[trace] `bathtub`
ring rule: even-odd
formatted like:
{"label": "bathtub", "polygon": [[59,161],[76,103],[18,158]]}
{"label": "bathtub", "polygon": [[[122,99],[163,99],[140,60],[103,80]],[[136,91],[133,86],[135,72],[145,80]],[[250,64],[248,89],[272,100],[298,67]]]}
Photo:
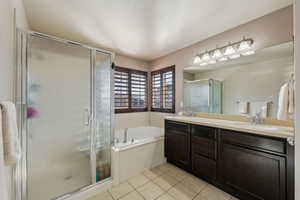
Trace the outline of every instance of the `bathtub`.
{"label": "bathtub", "polygon": [[124,143],[124,130],[115,130],[115,143],[112,149],[112,169],[113,183],[118,184],[126,180],[139,174],[145,170],[157,166],[166,162],[164,155],[164,130],[161,128],[153,127],[147,126],[149,127],[128,128],[128,142]]}

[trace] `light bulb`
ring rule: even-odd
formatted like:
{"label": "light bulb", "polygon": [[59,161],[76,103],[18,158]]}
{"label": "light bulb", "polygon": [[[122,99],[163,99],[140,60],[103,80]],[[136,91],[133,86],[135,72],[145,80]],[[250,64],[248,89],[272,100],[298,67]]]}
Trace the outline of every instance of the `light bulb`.
{"label": "light bulb", "polygon": [[247,51],[241,54],[244,56],[247,56],[255,54],[255,51],[251,50],[250,50],[248,51]]}
{"label": "light bulb", "polygon": [[223,57],[217,60],[221,62],[223,61],[227,61],[229,59],[227,57]]}
{"label": "light bulb", "polygon": [[194,59],[194,64],[199,64],[201,61],[201,57],[197,55]]}
{"label": "light bulb", "polygon": [[242,55],[238,54],[234,54],[228,57],[231,59],[235,59],[240,57]]}
{"label": "light bulb", "polygon": [[228,47],[227,45],[224,55],[230,55],[235,53],[236,51],[232,45],[229,45]]}
{"label": "light bulb", "polygon": [[222,51],[221,53],[220,49],[216,49],[214,52],[212,57],[215,58],[219,58],[223,56]]}
{"label": "light bulb", "polygon": [[248,40],[244,40],[240,43],[239,47],[240,48],[237,50],[242,51],[249,49],[251,45],[251,42]]}
{"label": "light bulb", "polygon": [[209,53],[205,53],[202,57],[202,60],[206,60],[204,61],[210,60],[210,56]]}

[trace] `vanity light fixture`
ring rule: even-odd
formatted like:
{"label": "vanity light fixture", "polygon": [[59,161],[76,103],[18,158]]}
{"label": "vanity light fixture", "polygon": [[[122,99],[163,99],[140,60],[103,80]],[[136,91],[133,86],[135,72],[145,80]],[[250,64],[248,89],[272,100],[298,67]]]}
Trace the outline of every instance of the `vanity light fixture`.
{"label": "vanity light fixture", "polygon": [[207,61],[211,59],[210,55],[207,51],[204,55],[203,53],[202,59],[203,61]]}
{"label": "vanity light fixture", "polygon": [[194,64],[200,64],[201,62],[201,58],[198,54],[194,59]]}
{"label": "vanity light fixture", "polygon": [[205,66],[209,64],[205,62],[204,62],[199,65],[201,66]]}
{"label": "vanity light fixture", "polygon": [[229,59],[227,57],[223,57],[217,60],[220,62],[227,61]]}
{"label": "vanity light fixture", "polygon": [[235,59],[241,57],[241,54],[234,54],[228,57],[231,59]]}
{"label": "vanity light fixture", "polygon": [[242,41],[240,42],[238,50],[241,51],[247,50],[250,49],[250,48],[252,44],[252,40],[248,40],[244,37]]}
{"label": "vanity light fixture", "polygon": [[216,59],[222,57],[223,55],[220,49],[216,48],[218,49],[214,50],[213,55],[212,57]]}
{"label": "vanity light fixture", "polygon": [[194,64],[198,65],[203,66],[210,64],[214,64],[218,62],[222,62],[226,61],[230,59],[236,59],[242,56],[247,56],[255,54],[255,51],[251,49],[251,48],[253,44],[254,43],[252,39],[243,37],[244,38],[240,41],[232,43],[230,41],[228,45],[222,47],[218,47],[215,49],[208,51],[205,52],[201,54],[196,55],[194,59]]}
{"label": "vanity light fixture", "polygon": [[255,51],[251,50],[250,50],[248,51],[247,51],[241,54],[244,56],[247,56],[255,54]]}
{"label": "vanity light fixture", "polygon": [[234,45],[228,44],[230,45],[226,47],[224,55],[226,56],[231,55],[235,53],[236,53],[236,51],[233,46]]}

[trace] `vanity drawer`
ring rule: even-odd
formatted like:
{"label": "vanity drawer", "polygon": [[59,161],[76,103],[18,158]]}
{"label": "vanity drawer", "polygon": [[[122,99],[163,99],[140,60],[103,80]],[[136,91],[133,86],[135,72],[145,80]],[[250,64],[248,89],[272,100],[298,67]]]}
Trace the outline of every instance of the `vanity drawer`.
{"label": "vanity drawer", "polygon": [[215,140],[216,138],[216,129],[211,127],[202,126],[196,125],[192,125],[192,135],[194,138],[198,137],[200,138],[204,138],[212,140]]}
{"label": "vanity drawer", "polygon": [[284,139],[267,137],[263,137],[258,135],[252,135],[247,133],[243,133],[229,130],[225,130],[221,129],[220,132],[221,141],[224,142],[236,144],[248,147],[249,148],[260,150],[270,151],[285,154],[286,152],[286,143]]}
{"label": "vanity drawer", "polygon": [[193,137],[192,140],[192,153],[195,154],[201,155],[212,159],[216,160],[216,155],[217,151],[216,147],[217,147],[216,141],[204,138],[197,137]]}
{"label": "vanity drawer", "polygon": [[167,132],[175,132],[188,133],[189,129],[189,125],[185,123],[181,122],[173,121],[166,120],[165,123],[165,128]]}
{"label": "vanity drawer", "polygon": [[198,155],[193,155],[192,166],[193,173],[197,175],[199,178],[203,178],[207,180],[213,181],[216,180],[216,175],[217,171],[216,166],[216,162],[212,160],[202,156]]}

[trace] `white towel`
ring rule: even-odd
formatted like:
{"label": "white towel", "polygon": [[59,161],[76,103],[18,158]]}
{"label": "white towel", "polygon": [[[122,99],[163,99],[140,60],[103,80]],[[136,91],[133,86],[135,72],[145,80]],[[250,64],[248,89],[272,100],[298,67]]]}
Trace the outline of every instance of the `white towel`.
{"label": "white towel", "polygon": [[0,103],[2,108],[1,107],[2,119],[2,127],[3,145],[4,159],[5,165],[10,165],[14,164],[20,159],[21,155],[21,149],[20,144],[18,138],[18,132],[16,114],[16,109],[14,104],[10,102],[6,101]]}
{"label": "white towel", "polygon": [[278,106],[277,119],[280,120],[287,120],[289,115],[288,116],[288,112],[289,108],[288,109],[289,101],[289,83],[285,83],[280,89],[279,95]]}

